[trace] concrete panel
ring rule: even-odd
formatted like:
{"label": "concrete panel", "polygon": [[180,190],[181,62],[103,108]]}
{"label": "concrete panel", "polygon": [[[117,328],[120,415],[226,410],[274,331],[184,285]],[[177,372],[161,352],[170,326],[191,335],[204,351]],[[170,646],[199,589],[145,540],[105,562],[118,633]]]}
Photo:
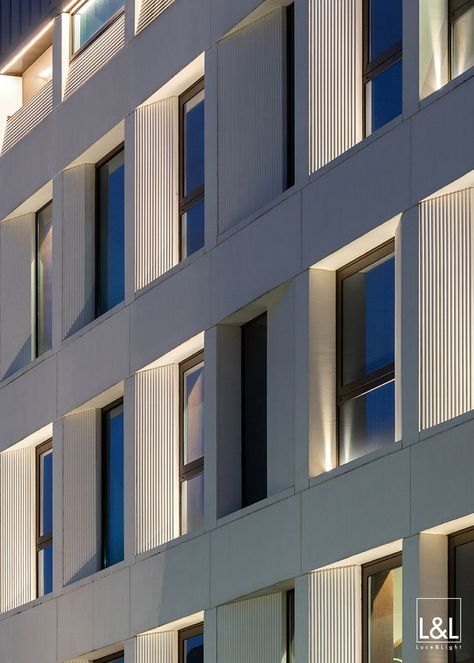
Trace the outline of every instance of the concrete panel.
{"label": "concrete panel", "polygon": [[244,305],[279,285],[298,273],[301,263],[301,250],[300,217],[301,212],[300,195],[295,194],[282,202],[262,216],[251,223],[240,232],[233,235],[220,244],[212,254],[211,292],[212,296],[212,320],[217,323]]}
{"label": "concrete panel", "polygon": [[92,586],[93,602],[93,648],[97,649],[109,644],[122,641],[129,637],[130,615],[130,570],[125,568],[95,580]]}
{"label": "concrete panel", "polygon": [[292,497],[245,516],[218,528],[211,535],[211,601],[213,605],[222,603],[269,586],[299,574],[300,566],[300,501],[298,497]]}
{"label": "concrete panel", "polygon": [[32,610],[28,610],[22,614],[14,615],[0,622],[0,661],[7,663],[21,663],[32,660],[36,663],[51,663],[57,660],[56,646],[57,632],[57,607],[55,602],[49,601]]}
{"label": "concrete panel", "polygon": [[84,586],[76,588],[60,597],[57,602],[58,616],[57,661],[65,661],[92,650],[93,644],[93,587],[91,582]]}
{"label": "concrete panel", "polygon": [[[60,413],[64,414],[122,380],[128,375],[129,369],[128,355],[129,333],[129,309],[119,309],[118,311],[93,325],[87,333],[80,335],[64,346],[58,355],[58,409]],[[74,380],[70,379],[74,374]]]}
{"label": "concrete panel", "polygon": [[400,538],[408,534],[410,525],[410,482],[409,451],[400,450],[312,487],[302,497],[302,560],[304,570],[316,569],[327,564]]}
{"label": "concrete panel", "polygon": [[262,0],[245,0],[238,2],[234,0],[210,0],[211,40],[215,41],[248,16],[253,11],[261,5]]}

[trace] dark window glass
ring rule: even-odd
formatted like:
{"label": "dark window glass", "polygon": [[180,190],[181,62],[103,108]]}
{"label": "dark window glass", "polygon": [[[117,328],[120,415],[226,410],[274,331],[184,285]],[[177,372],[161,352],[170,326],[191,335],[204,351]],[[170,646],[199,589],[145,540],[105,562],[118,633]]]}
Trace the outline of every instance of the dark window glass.
{"label": "dark window glass", "polygon": [[295,663],[295,595],[294,590],[289,590],[286,594],[286,663]]}
{"label": "dark window glass", "polygon": [[82,5],[73,15],[73,51],[75,52],[80,48],[105,26],[112,17],[124,7],[124,0],[90,0]]}
{"label": "dark window glass", "polygon": [[242,507],[247,506],[265,498],[267,494],[267,315],[265,314],[242,326]]}
{"label": "dark window glass", "polygon": [[452,79],[466,71],[474,65],[474,2],[468,2],[463,4],[457,12],[451,15],[451,73]]}
{"label": "dark window glass", "polygon": [[125,660],[123,651],[119,653],[116,653],[112,655],[104,657],[99,659],[95,659],[93,663],[124,663]]}
{"label": "dark window glass", "polygon": [[204,663],[204,638],[202,624],[188,629],[185,629],[179,632],[179,663]]}
{"label": "dark window glass", "polygon": [[385,52],[402,42],[402,2],[399,0],[370,0],[370,60],[374,60]]}
{"label": "dark window glass", "polygon": [[122,301],[124,297],[124,153],[123,149],[104,163],[99,165],[97,170],[98,204],[97,234],[98,246],[97,314],[101,315]]}
{"label": "dark window glass", "polygon": [[103,550],[102,567],[106,568],[123,560],[124,556],[124,449],[123,404],[119,403],[111,408],[104,410],[102,416],[102,439],[103,485],[102,492],[103,498],[102,509],[103,527],[102,531],[103,543]]}
{"label": "dark window glass", "polygon": [[36,220],[36,332],[36,355],[39,356],[52,348],[52,203],[50,203],[37,213]]}
{"label": "dark window glass", "polygon": [[202,352],[183,362],[180,366],[180,410],[181,414],[180,431],[180,470],[181,492],[181,534],[203,526],[204,506],[204,360],[204,356]]}
{"label": "dark window glass", "polygon": [[294,2],[286,7],[286,99],[287,163],[287,177],[286,186],[289,188],[294,185],[295,177],[295,82],[295,64],[294,41]]}
{"label": "dark window glass", "polygon": [[[474,631],[472,627],[472,617],[474,610],[474,530],[469,530],[450,537],[450,589],[449,596],[461,598],[462,632],[462,648],[457,651],[453,651],[450,661],[458,663],[474,663]],[[453,615],[455,629],[453,633],[459,633],[460,629],[457,623],[457,615]]]}
{"label": "dark window glass", "polygon": [[369,134],[388,123],[393,119],[401,114],[402,110],[402,60],[398,60],[397,62],[385,69],[378,75],[373,78],[366,86],[366,111],[367,133]]}
{"label": "dark window glass", "polygon": [[180,97],[180,148],[181,152],[180,205],[181,242],[180,251],[182,260],[204,246],[204,112],[205,104],[204,81],[200,81],[191,88]]}
{"label": "dark window glass", "polygon": [[52,444],[51,440],[36,448],[36,498],[37,504],[36,509],[37,513],[36,520],[37,576],[37,595],[41,596],[52,591],[53,577],[52,541],[53,517],[53,457]]}
{"label": "dark window glass", "polygon": [[402,612],[402,575],[401,556],[366,565],[363,569],[364,636],[364,663],[380,663],[380,661],[403,661]]}
{"label": "dark window glass", "polygon": [[395,400],[394,365],[395,293],[395,263],[392,241],[338,272],[338,321],[339,337],[338,360],[338,415],[339,463],[343,464],[370,452],[394,443]]}

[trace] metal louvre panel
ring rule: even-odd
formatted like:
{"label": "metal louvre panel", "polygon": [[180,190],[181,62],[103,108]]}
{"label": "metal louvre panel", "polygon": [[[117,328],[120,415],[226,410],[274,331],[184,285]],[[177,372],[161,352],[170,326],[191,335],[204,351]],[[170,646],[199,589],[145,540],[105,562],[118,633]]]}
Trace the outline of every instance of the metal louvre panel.
{"label": "metal louvre panel", "polygon": [[286,642],[285,624],[284,620],[285,612],[285,593],[276,593],[222,606],[217,609],[217,634],[218,660],[224,663],[280,663],[285,660]]}
{"label": "metal louvre panel", "polygon": [[103,66],[124,46],[125,40],[125,18],[123,13],[114,21],[112,25],[71,61],[69,69],[64,97],[66,99],[72,94],[84,83],[90,78]]}
{"label": "metal louvre panel", "polygon": [[360,663],[361,659],[361,570],[359,566],[351,566],[322,570],[310,574],[309,583],[309,663]]}
{"label": "metal louvre panel", "polygon": [[32,322],[33,303],[32,272],[35,220],[35,214],[28,214],[23,216],[5,221],[0,226],[0,372],[3,377],[8,377],[31,362],[33,354]]}
{"label": "metal louvre panel", "polygon": [[137,28],[137,33],[144,29],[146,27],[154,20],[166,9],[171,5],[174,0],[142,0]]}
{"label": "metal louvre panel", "polygon": [[141,372],[136,375],[135,405],[136,503],[135,509],[136,527],[136,553],[139,554],[156,547],[178,536],[179,532],[179,502],[178,407],[179,371],[177,363]]}
{"label": "metal louvre panel", "polygon": [[175,663],[178,659],[178,641],[177,632],[163,632],[138,636],[135,641],[135,663]]}
{"label": "metal louvre panel", "polygon": [[64,519],[63,542],[63,580],[65,585],[93,574],[100,568],[100,543],[99,538],[100,498],[98,474],[100,470],[98,459],[98,421],[99,413],[95,410],[87,410],[63,417],[63,509]]}
{"label": "metal louvre panel", "polygon": [[310,161],[309,168],[311,174],[350,148],[362,138],[362,42],[361,38],[362,26],[361,0],[309,0],[309,67],[310,71],[309,92]]}
{"label": "metal louvre panel", "polygon": [[461,191],[424,202],[419,207],[420,237],[420,262],[419,269],[420,301],[420,431],[429,428],[473,409],[473,338],[474,290],[473,283],[474,235],[473,230],[474,188]]}
{"label": "metal louvre panel", "polygon": [[51,80],[35,95],[13,115],[7,121],[1,154],[3,155],[6,151],[12,147],[45,118],[53,109],[53,82]]}
{"label": "metal louvre panel", "polygon": [[178,178],[178,99],[173,97],[136,109],[135,118],[135,290],[143,288],[178,263],[179,244],[178,239]]}
{"label": "metal louvre panel", "polygon": [[0,538],[3,543],[0,547],[0,612],[13,609],[34,599],[36,595],[35,582],[35,520],[34,515],[35,493],[35,447],[29,447],[0,454]]}
{"label": "metal louvre panel", "polygon": [[286,144],[285,25],[285,14],[283,9],[278,9],[224,38],[218,45],[218,156],[219,232],[223,232],[257,210],[280,194],[284,190],[286,173]]}

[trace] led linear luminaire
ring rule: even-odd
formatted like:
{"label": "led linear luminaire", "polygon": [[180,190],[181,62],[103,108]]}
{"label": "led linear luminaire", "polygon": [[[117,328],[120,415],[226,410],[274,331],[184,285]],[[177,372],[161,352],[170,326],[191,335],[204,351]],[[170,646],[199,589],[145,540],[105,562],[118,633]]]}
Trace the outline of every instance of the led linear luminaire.
{"label": "led linear luminaire", "polygon": [[54,22],[52,19],[40,32],[35,35],[32,40],[7,63],[0,71],[0,75],[5,74],[34,44],[50,29]]}

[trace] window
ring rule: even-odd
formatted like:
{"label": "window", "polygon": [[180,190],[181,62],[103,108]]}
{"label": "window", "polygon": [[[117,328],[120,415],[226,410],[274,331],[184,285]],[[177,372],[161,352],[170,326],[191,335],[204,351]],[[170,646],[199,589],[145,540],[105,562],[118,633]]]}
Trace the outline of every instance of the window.
{"label": "window", "polygon": [[364,0],[364,76],[365,98],[365,133],[369,135],[402,113],[402,0]]}
{"label": "window", "polygon": [[124,152],[123,147],[119,147],[115,152],[108,156],[97,165],[96,176],[97,197],[96,252],[97,263],[96,268],[96,316],[101,315],[123,301],[124,295]]}
{"label": "window", "polygon": [[124,658],[124,652],[123,651],[98,659],[94,660],[93,663],[124,663],[125,659]]}
{"label": "window", "polygon": [[[450,652],[450,663],[469,663],[474,661],[474,632],[472,628],[472,616],[474,608],[474,528],[470,528],[449,536],[449,597],[461,598],[462,612],[462,649]],[[459,633],[460,629],[457,623],[458,615],[450,615],[454,622],[454,633]]]}
{"label": "window", "polygon": [[455,78],[474,65],[474,0],[449,0],[450,37],[451,65],[451,78]]}
{"label": "window", "polygon": [[180,365],[180,482],[181,504],[181,534],[185,533],[203,526],[204,496],[204,353],[200,352],[187,360]]}
{"label": "window", "polygon": [[286,663],[295,663],[295,593],[293,589],[286,592]]}
{"label": "window", "polygon": [[242,506],[245,507],[267,497],[267,315],[266,313],[242,326],[242,345],[241,349],[242,367]]}
{"label": "window", "polygon": [[395,402],[394,369],[394,350],[395,272],[394,243],[391,241],[338,271],[337,276],[337,334],[338,338],[337,369],[338,441],[338,464],[343,464],[370,452],[392,444],[394,440]]}
{"label": "window", "polygon": [[124,560],[124,437],[123,404],[121,399],[102,410],[102,568],[106,568]]}
{"label": "window", "polygon": [[204,106],[205,102],[204,79],[202,79],[182,95],[179,102],[180,116],[180,259],[184,259],[204,246]]}
{"label": "window", "polygon": [[36,213],[36,219],[36,340],[36,356],[40,356],[52,347],[52,202],[49,203]]}
{"label": "window", "polygon": [[287,95],[286,102],[287,164],[287,179],[286,186],[289,188],[294,185],[295,179],[295,113],[294,102],[295,86],[294,82],[295,74],[294,69],[295,65],[294,50],[294,2],[286,7],[286,79]]}
{"label": "window", "polygon": [[119,12],[123,11],[124,4],[124,0],[88,0],[79,7],[74,13],[72,19],[72,49],[74,54],[94,37],[98,35],[115,17]]}
{"label": "window", "polygon": [[203,623],[195,626],[181,630],[178,637],[179,645],[179,652],[178,663],[203,663],[204,658],[203,644],[204,646]]}
{"label": "window", "polygon": [[37,595],[42,596],[51,592],[53,588],[53,538],[52,533],[53,525],[52,521],[53,507],[52,497],[53,493],[53,485],[52,466],[53,462],[52,439],[36,447],[36,557],[37,579]]}
{"label": "window", "polygon": [[399,662],[403,661],[402,646],[402,559],[401,553],[366,565],[362,567],[363,633],[363,663],[378,663],[382,661],[390,661]]}

